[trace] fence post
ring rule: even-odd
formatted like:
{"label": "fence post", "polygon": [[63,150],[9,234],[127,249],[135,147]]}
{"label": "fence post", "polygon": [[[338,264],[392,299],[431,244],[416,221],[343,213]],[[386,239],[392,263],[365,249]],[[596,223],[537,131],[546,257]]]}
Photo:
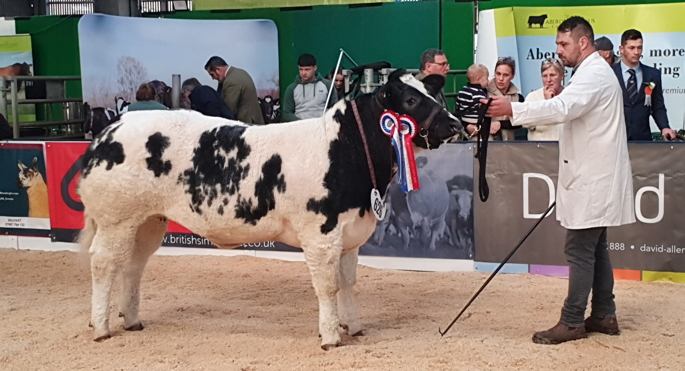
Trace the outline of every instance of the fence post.
{"label": "fence post", "polygon": [[181,85],[180,74],[173,74],[172,77],[172,108],[176,109],[180,108],[180,93]]}
{"label": "fence post", "polygon": [[13,138],[19,138],[20,134],[19,125],[18,102],[18,88],[17,86],[18,82],[16,77],[11,77],[11,91],[12,107],[13,129]]}
{"label": "fence post", "polygon": [[1,76],[3,77],[0,77],[0,114],[2,114],[6,119],[8,118],[7,111],[7,101],[6,97],[7,91],[6,89],[7,79],[5,76]]}

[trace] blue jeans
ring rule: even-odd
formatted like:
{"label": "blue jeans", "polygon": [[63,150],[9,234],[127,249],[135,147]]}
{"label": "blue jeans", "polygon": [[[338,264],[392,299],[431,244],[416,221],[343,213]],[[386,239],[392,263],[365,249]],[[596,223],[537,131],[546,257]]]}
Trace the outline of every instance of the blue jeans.
{"label": "blue jeans", "polygon": [[607,231],[606,227],[577,230],[567,230],[565,252],[569,266],[569,281],[568,294],[562,310],[561,322],[570,327],[577,327],[584,326],[584,318],[590,292],[592,291],[592,307],[591,316],[597,318],[615,317],[616,310],[613,291],[614,282],[613,273],[607,246]]}

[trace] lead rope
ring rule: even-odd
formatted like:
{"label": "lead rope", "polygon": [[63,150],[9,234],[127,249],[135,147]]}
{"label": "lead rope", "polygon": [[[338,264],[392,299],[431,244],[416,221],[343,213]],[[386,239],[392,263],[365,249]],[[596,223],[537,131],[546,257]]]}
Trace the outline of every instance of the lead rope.
{"label": "lead rope", "polygon": [[492,101],[491,97],[487,103],[480,106],[479,111],[479,115],[477,123],[478,136],[477,147],[477,151],[474,157],[479,159],[479,196],[482,202],[485,202],[489,196],[489,188],[486,177],[486,166],[488,141],[490,133],[491,121],[491,117],[486,117],[486,113]]}

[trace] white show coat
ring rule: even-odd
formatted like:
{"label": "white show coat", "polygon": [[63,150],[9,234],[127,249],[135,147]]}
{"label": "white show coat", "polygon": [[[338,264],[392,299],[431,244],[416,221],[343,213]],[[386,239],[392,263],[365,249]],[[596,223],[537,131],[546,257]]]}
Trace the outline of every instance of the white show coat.
{"label": "white show coat", "polygon": [[559,95],[549,100],[518,103],[512,103],[512,125],[534,126],[547,125],[563,122],[559,142],[559,176],[557,190],[557,218],[566,229],[581,229],[624,225],[635,222],[632,174],[627,145],[627,137],[623,106],[623,94],[617,78],[610,66],[595,51],[578,66],[569,83]]}

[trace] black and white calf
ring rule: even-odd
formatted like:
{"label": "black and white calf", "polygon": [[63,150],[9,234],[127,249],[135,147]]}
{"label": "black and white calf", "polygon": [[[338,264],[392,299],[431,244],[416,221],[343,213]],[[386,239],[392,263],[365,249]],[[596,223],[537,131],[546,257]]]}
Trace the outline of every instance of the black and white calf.
{"label": "black and white calf", "polygon": [[428,76],[421,82],[402,70],[392,73],[389,82],[374,92],[355,98],[365,139],[361,135],[351,102],[340,101],[319,118],[265,126],[247,126],[239,122],[205,116],[193,111],[141,111],[125,113],[119,122],[108,127],[91,144],[84,157],[85,165],[78,188],[85,209],[86,223],[79,237],[82,248],[91,254],[92,288],[92,323],[95,341],[109,338],[109,296],[117,272],[123,272],[123,294],[121,308],[126,330],[139,330],[143,328],[138,316],[141,276],[149,257],[160,247],[169,220],[175,221],[223,248],[235,248],[242,244],[273,240],[303,249],[319,304],[319,328],[322,348],[327,349],[340,344],[339,327],[344,328],[351,336],[363,333],[353,297],[359,247],[373,234],[377,219],[371,211],[372,178],[365,148],[369,151],[377,185],[382,197],[394,175],[395,159],[390,139],[380,129],[379,118],[386,109],[413,117],[421,128],[413,143],[417,151],[423,148],[434,149],[464,133],[460,122],[440,106],[433,97],[445,82],[441,76]]}

